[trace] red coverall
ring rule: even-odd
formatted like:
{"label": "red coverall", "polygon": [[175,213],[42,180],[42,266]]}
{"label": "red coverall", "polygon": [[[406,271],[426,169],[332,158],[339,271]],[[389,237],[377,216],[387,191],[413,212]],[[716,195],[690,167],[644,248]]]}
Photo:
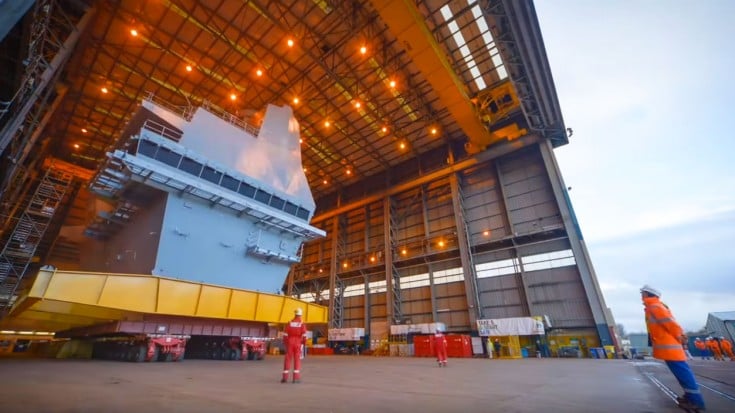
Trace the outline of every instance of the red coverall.
{"label": "red coverall", "polygon": [[446,366],[447,362],[447,341],[445,335],[438,331],[434,336],[434,344],[436,351],[437,356],[437,360],[440,366]]}
{"label": "red coverall", "polygon": [[307,331],[306,326],[302,321],[301,316],[295,316],[293,320],[288,323],[284,332],[285,338],[286,350],[283,373],[281,382],[283,383],[287,381],[291,367],[291,363],[293,359],[293,383],[300,382],[301,353],[301,347]]}

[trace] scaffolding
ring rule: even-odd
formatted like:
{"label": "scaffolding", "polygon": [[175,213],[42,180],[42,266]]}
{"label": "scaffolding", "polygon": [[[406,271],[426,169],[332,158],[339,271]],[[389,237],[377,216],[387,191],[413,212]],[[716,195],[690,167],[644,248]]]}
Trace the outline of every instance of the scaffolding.
{"label": "scaffolding", "polygon": [[4,234],[2,238],[2,250],[0,254],[0,314],[5,313],[15,302],[17,290],[29,266],[33,262],[37,249],[61,204],[67,191],[71,187],[74,176],[68,173],[50,167],[41,179],[25,208],[19,215],[16,223],[12,230]]}

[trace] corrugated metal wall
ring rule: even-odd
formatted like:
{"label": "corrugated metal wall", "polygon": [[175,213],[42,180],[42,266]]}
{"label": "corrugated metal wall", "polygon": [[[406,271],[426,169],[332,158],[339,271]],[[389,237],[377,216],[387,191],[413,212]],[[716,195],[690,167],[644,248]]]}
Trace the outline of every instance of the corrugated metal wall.
{"label": "corrugated metal wall", "polygon": [[[294,294],[307,299],[315,296],[313,288],[324,288],[325,283],[309,283],[305,280],[328,278],[332,242],[345,246],[338,253],[335,278],[344,284],[342,304],[342,327],[369,327],[370,322],[385,321],[387,302],[385,256],[390,254],[400,276],[402,320],[389,320],[393,323],[443,322],[453,331],[470,331],[476,328],[470,324],[472,312],[483,318],[497,318],[548,315],[554,327],[588,331],[596,329],[590,305],[570,243],[546,165],[537,145],[457,172],[453,172],[390,195],[392,201],[391,226],[392,246],[385,247],[384,200],[359,205],[317,225],[329,229],[327,238],[306,245],[302,264],[295,269]],[[466,290],[465,277],[474,275],[463,273],[463,259],[473,263],[477,279],[477,304]],[[472,257],[463,257],[458,244],[466,227]],[[450,184],[451,173],[457,173],[459,203],[454,202]],[[334,219],[341,219],[341,234],[335,234],[332,223]],[[460,225],[455,217],[458,213],[465,218],[466,225]],[[457,212],[455,204],[464,210]]]}

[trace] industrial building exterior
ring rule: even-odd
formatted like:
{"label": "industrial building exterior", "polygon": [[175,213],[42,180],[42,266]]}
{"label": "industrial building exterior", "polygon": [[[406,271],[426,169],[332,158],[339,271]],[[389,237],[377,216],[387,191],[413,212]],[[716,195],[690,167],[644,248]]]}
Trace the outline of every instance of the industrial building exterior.
{"label": "industrial building exterior", "polygon": [[[37,0],[3,8],[2,71],[8,75],[0,86],[0,127],[2,222],[0,265],[0,327],[14,329],[26,326],[13,317],[13,307],[31,288],[41,265],[48,264],[61,270],[150,274],[263,291],[271,284],[257,282],[278,260],[291,268],[278,285],[281,295],[327,307],[329,328],[363,328],[370,340],[388,340],[391,325],[443,323],[448,331],[477,335],[477,321],[531,316],[543,321],[552,351],[571,345],[591,348],[614,344],[613,320],[602,295],[553,150],[569,141],[534,8],[531,0],[321,1],[133,1]],[[214,162],[196,172],[198,178],[237,193],[244,183],[232,187],[225,180],[246,169],[265,183],[281,179],[284,190],[270,190],[265,200],[252,197],[278,218],[259,216],[247,205],[224,222],[211,213],[230,206],[227,194],[211,190],[205,203],[187,207],[187,196],[204,198],[196,184],[179,187],[135,169],[136,185],[168,186],[166,198],[155,201],[120,180],[114,208],[99,208],[100,186],[133,169],[110,169],[116,151],[133,153],[124,143],[143,101],[157,102],[184,118],[201,109],[250,133],[249,139],[266,139],[256,131],[267,122],[267,105],[289,106],[300,132],[300,147],[282,147],[295,157],[279,157],[270,152],[245,151],[230,165]],[[133,220],[147,220],[177,242],[157,251],[167,262],[140,255],[157,248],[140,240],[156,233],[136,227],[127,244],[110,240]],[[70,316],[57,307],[47,319],[36,317],[32,326],[60,331],[114,319],[114,315]],[[218,160],[228,156],[233,144],[216,129],[200,129],[198,152],[217,152]],[[263,247],[252,239],[254,230],[235,229],[237,218],[255,215],[253,228],[262,224],[290,240]],[[289,184],[305,177],[311,190],[303,204],[289,200]],[[171,167],[181,169],[190,148],[175,149],[161,130],[155,145],[180,155]],[[186,223],[207,235],[192,238],[182,225]],[[284,223],[299,219],[303,233]],[[259,256],[260,262],[241,261],[244,256]],[[164,217],[164,211],[178,216],[176,223]],[[308,239],[300,249],[290,245]],[[28,230],[21,243],[16,234]]]}

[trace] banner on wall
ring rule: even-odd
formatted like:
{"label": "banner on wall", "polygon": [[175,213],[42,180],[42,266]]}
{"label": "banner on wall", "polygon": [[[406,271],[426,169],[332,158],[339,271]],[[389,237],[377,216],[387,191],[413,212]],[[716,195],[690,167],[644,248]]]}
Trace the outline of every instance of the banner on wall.
{"label": "banner on wall", "polygon": [[528,335],[542,335],[545,333],[543,321],[528,317],[518,317],[516,318],[490,319],[482,319],[477,321],[478,332],[480,336],[505,336]]}

